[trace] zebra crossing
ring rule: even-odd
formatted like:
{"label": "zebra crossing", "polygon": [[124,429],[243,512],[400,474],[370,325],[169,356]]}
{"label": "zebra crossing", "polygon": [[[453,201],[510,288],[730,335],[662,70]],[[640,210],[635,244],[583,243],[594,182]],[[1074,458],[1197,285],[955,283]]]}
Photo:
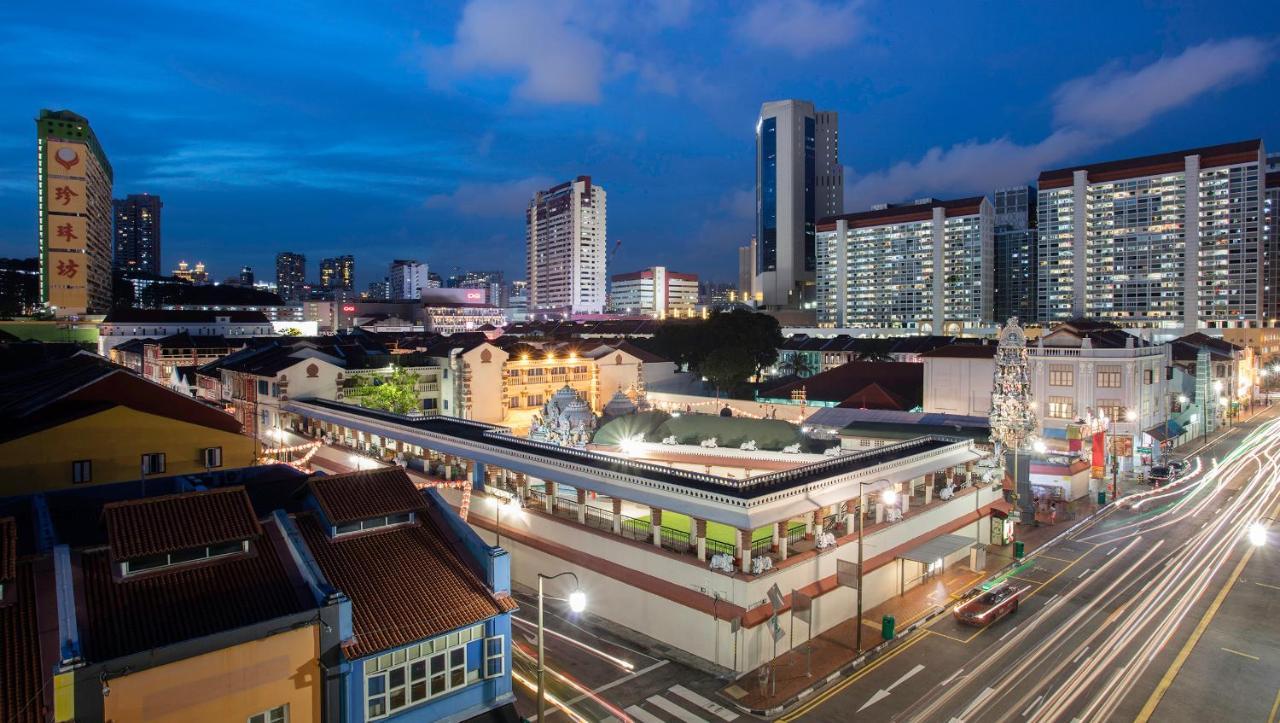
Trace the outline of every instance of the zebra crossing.
{"label": "zebra crossing", "polygon": [[[680,684],[675,684],[668,688],[663,694],[650,696],[644,701],[626,708],[625,713],[638,723],[669,723],[674,720],[683,723],[714,723],[734,721],[740,717],[737,713]],[[607,723],[619,723],[616,718],[608,718]]]}

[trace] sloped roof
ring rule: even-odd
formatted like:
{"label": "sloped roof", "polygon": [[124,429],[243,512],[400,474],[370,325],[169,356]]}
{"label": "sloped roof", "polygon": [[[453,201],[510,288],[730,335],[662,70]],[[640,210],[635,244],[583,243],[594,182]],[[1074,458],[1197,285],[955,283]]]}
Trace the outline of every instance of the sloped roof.
{"label": "sloped roof", "polygon": [[989,359],[994,358],[998,346],[994,344],[951,344],[920,353],[921,358],[962,358]]}
{"label": "sloped roof", "polygon": [[138,557],[258,537],[262,534],[262,529],[253,511],[249,497],[242,486],[109,503],[102,508],[112,560],[117,562]]}
{"label": "sloped roof", "polygon": [[398,467],[385,467],[336,475],[322,475],[313,477],[308,483],[312,493],[328,521],[335,525],[421,509],[425,503],[423,498],[404,470]]}
{"label": "sloped roof", "polygon": [[921,402],[923,391],[923,364],[903,362],[851,362],[805,379],[796,380],[762,392],[758,395],[763,398],[789,399],[793,390],[804,388],[806,399],[816,401],[842,403],[872,384],[877,384],[883,389],[901,398],[913,408]]}
{"label": "sloped roof", "polygon": [[40,645],[33,563],[24,561],[15,566],[15,588],[10,594],[14,596],[13,604],[0,606],[0,719],[8,723],[41,723],[49,717],[43,697],[44,675],[40,657]]}
{"label": "sloped roof", "polygon": [[16,571],[17,547],[17,524],[13,517],[0,518],[0,584],[5,584],[11,582],[15,579]]}
{"label": "sloped roof", "polygon": [[270,321],[263,311],[210,311],[188,310],[118,309],[109,312],[103,320],[103,324],[150,323],[190,324],[195,323],[216,323],[219,317],[227,318],[231,323],[243,323],[269,325]]}
{"label": "sloped roof", "polygon": [[[152,340],[145,340],[144,345],[155,345],[165,349],[176,348],[214,349],[244,346],[244,340],[232,341],[222,335],[193,335],[184,331]],[[116,346],[117,350],[124,344]]]}

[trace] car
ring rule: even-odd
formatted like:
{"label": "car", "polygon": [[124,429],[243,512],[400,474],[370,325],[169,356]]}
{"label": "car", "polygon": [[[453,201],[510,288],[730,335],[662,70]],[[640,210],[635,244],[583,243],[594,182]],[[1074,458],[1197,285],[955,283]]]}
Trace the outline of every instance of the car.
{"label": "car", "polygon": [[1167,465],[1175,476],[1180,476],[1185,473],[1188,467],[1187,460],[1177,459],[1175,460],[1170,460]]}
{"label": "car", "polygon": [[991,623],[1018,610],[1020,593],[1010,584],[1006,583],[988,591],[980,592],[970,600],[956,607],[953,611],[954,618],[962,624],[982,626]]}
{"label": "car", "polygon": [[1148,473],[1148,482],[1154,486],[1158,487],[1169,483],[1172,478],[1172,472],[1168,466],[1156,466],[1151,468]]}

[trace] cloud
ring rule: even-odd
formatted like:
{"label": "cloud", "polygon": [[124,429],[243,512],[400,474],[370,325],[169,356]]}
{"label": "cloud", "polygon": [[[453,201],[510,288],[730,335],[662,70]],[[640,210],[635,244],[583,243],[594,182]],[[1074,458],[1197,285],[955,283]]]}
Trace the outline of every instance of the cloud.
{"label": "cloud", "polygon": [[971,140],[946,148],[932,147],[918,160],[900,162],[886,169],[859,175],[846,168],[845,208],[850,211],[863,209],[874,203],[900,200],[938,191],[950,194],[966,192],[983,193],[999,187],[1027,182],[1040,172],[1141,129],[1158,115],[1185,104],[1206,93],[1232,86],[1271,63],[1271,46],[1252,37],[1224,41],[1204,43],[1129,72],[1110,66],[1092,75],[1067,81],[1053,93],[1054,130],[1040,141],[1023,145],[1004,137],[986,141]]}
{"label": "cloud", "polygon": [[779,3],[766,0],[755,4],[736,25],[737,34],[747,40],[762,47],[782,49],[797,57],[806,57],[815,52],[841,46],[853,40],[862,30],[864,22],[859,12],[860,1],[824,3],[813,0],[799,0],[787,3]]}
{"label": "cloud", "polygon": [[509,218],[526,208],[534,193],[554,185],[554,180],[545,176],[533,176],[516,180],[492,183],[468,182],[460,184],[452,193],[431,195],[425,200],[425,207],[450,210],[460,215]]}
{"label": "cloud", "polygon": [[731,190],[722,197],[719,204],[720,209],[732,219],[741,220],[754,220],[756,212],[756,192],[754,188]]}

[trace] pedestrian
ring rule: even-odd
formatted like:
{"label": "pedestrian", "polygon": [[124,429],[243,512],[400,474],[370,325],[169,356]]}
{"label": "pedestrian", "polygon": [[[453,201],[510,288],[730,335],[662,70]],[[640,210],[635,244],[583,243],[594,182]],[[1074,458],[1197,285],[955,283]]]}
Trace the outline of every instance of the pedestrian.
{"label": "pedestrian", "polygon": [[1056,520],[1058,512],[1058,503],[1056,500],[1051,503],[1050,524],[1056,524]]}

